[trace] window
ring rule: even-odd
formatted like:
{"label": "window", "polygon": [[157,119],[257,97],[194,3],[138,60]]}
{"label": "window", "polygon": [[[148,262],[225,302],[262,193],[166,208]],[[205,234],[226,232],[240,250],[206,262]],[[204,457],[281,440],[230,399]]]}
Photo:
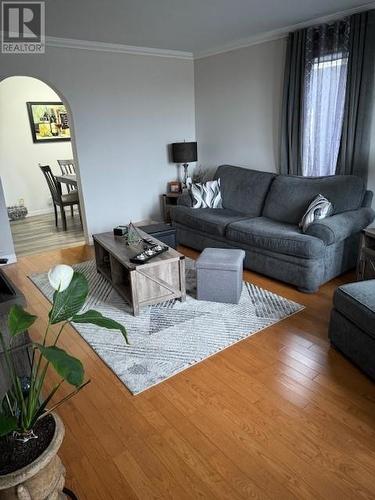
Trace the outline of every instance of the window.
{"label": "window", "polygon": [[305,176],[322,176],[335,174],[340,145],[344,112],[347,74],[348,52],[344,43],[348,40],[348,33],[347,24],[339,23],[330,27],[325,25],[319,30],[315,29],[311,30],[311,41],[310,48],[307,52],[305,71],[303,109],[302,169]]}

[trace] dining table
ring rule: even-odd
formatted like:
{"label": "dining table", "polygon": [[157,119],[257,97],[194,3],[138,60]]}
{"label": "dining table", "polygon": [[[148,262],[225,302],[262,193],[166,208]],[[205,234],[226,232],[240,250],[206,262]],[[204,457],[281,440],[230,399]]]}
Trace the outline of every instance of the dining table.
{"label": "dining table", "polygon": [[56,181],[62,184],[65,184],[73,186],[76,188],[77,188],[77,176],[74,174],[62,174],[60,175],[56,175],[55,177]]}

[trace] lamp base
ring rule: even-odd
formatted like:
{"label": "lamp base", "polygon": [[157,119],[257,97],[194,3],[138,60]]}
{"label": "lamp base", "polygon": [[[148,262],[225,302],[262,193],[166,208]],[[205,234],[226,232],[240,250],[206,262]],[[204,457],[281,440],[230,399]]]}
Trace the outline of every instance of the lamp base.
{"label": "lamp base", "polygon": [[184,170],[183,187],[186,188],[187,188],[188,171],[188,165],[189,167],[188,163],[185,163],[183,164]]}

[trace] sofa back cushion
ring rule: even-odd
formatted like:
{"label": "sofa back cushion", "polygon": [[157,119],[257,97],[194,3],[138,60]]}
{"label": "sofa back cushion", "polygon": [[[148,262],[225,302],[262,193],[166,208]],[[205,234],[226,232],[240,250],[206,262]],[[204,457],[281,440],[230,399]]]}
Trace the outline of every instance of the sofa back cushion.
{"label": "sofa back cushion", "polygon": [[327,198],[333,204],[333,214],[339,213],[351,210],[355,210],[362,206],[365,190],[365,185],[362,179],[355,176],[347,175],[320,177],[311,177],[289,176],[279,175],[273,182],[265,202],[263,215],[274,220],[294,224],[298,224],[301,220],[308,206],[315,197],[320,194]]}
{"label": "sofa back cushion", "polygon": [[268,192],[275,174],[248,169],[229,165],[222,165],[218,167],[215,175],[215,179],[220,178],[220,183],[223,208],[234,210],[248,215],[254,217],[260,216],[262,212],[266,196]]}

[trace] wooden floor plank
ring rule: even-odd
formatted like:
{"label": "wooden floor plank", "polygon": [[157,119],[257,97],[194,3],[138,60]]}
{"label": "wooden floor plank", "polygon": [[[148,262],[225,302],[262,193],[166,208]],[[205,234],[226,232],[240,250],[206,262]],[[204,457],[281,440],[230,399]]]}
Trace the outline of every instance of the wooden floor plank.
{"label": "wooden floor plank", "polygon": [[[375,498],[373,471],[375,467],[375,385],[338,352],[330,348],[327,335],[333,290],[341,283],[352,281],[355,275],[349,274],[324,285],[317,294],[305,295],[289,286],[246,271],[244,279],[306,306],[303,311],[249,338],[137,396],[133,396],[72,327],[68,327],[61,340],[61,346],[84,361],[86,375],[92,381],[82,393],[58,410],[66,425],[66,435],[60,454],[67,469],[67,486],[74,490],[80,499],[165,499],[215,498],[298,499]],[[26,295],[30,311],[42,317],[30,331],[34,340],[40,340],[50,305],[28,278],[30,274],[47,271],[53,264],[81,262],[93,257],[93,248],[83,245],[22,257],[17,264],[5,267],[6,272]],[[181,249],[193,258],[198,254],[188,249]],[[56,379],[51,373],[48,383],[51,387]]]}
{"label": "wooden floor plank", "polygon": [[21,220],[10,222],[11,229],[16,255],[19,257],[28,255],[39,254],[48,250],[67,248],[73,246],[82,245],[84,241],[84,234],[78,211],[74,210],[74,216],[71,215],[70,209],[66,209],[67,219],[67,230],[64,232],[60,221],[58,227],[56,227],[53,213],[31,216]]}
{"label": "wooden floor plank", "polygon": [[232,488],[232,498],[238,496],[242,498],[269,498],[263,490],[256,486],[249,476],[238,468],[220,449],[217,445],[209,440],[194,424],[184,417],[170,401],[164,396],[158,394],[150,398],[154,408],[163,413],[170,426],[175,428],[180,432],[193,448],[200,451],[204,457],[207,463],[214,464],[218,472]]}

